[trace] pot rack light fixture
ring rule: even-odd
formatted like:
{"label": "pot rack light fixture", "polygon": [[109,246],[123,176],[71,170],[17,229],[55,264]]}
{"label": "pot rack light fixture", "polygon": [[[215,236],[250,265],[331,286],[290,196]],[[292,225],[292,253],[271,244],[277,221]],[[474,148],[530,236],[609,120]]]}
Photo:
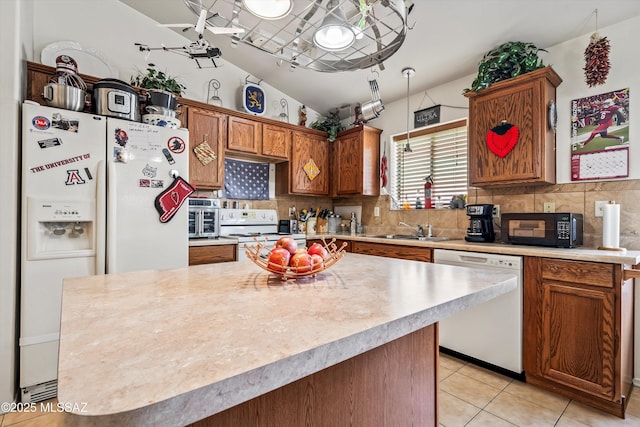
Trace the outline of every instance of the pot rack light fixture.
{"label": "pot rack light fixture", "polygon": [[410,120],[410,78],[415,75],[415,68],[407,67],[402,69],[402,74],[407,80],[407,102],[406,125],[406,133],[407,139],[404,148],[404,152],[412,152],[410,145],[410,128],[409,130]]}
{"label": "pot rack light fixture", "polygon": [[230,36],[233,45],[245,44],[255,48],[260,52],[272,55],[279,62],[288,62],[291,69],[302,68],[325,72],[338,72],[365,69],[377,66],[383,71],[384,61],[393,55],[402,45],[408,32],[407,17],[413,6],[413,1],[407,0],[183,0],[187,7],[197,15],[203,10],[207,10],[207,25],[215,27],[241,28],[246,31]]}
{"label": "pot rack light fixture", "polygon": [[354,26],[350,25],[341,6],[339,6],[337,1],[330,0],[327,7],[328,11],[323,20],[319,28],[315,30],[313,37],[314,44],[321,49],[331,52],[342,51],[353,45],[356,39],[356,35],[354,30]]}
{"label": "pot rack light fixture", "polygon": [[243,6],[252,14],[259,18],[269,20],[277,20],[286,17],[291,11],[293,7],[293,0],[242,0]]}

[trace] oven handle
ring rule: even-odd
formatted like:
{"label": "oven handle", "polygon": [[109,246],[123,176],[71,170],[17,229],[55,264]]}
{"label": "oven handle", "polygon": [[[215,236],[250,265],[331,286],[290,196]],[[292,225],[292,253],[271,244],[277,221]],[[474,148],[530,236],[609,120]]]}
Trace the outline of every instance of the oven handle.
{"label": "oven handle", "polygon": [[197,232],[198,236],[201,236],[204,232],[204,213],[201,209],[195,212],[197,213],[196,214]]}

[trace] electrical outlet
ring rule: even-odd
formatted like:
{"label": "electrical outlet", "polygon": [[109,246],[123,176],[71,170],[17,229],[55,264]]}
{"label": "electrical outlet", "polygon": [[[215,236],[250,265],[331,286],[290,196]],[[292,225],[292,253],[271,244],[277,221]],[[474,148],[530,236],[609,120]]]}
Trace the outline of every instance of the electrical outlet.
{"label": "electrical outlet", "polygon": [[380,207],[376,206],[374,208],[374,217],[379,217],[380,215]]}
{"label": "electrical outlet", "polygon": [[289,207],[288,212],[288,216],[291,217],[295,215],[296,211],[295,205],[294,207]]}
{"label": "electrical outlet", "polygon": [[544,205],[544,212],[547,213],[551,213],[555,212],[555,203],[553,202],[545,202]]}
{"label": "electrical outlet", "polygon": [[602,217],[603,215],[604,205],[605,205],[609,202],[607,201],[595,201],[595,216],[598,217]]}
{"label": "electrical outlet", "polygon": [[493,208],[492,214],[493,218],[498,219],[500,218],[500,205],[494,205]]}

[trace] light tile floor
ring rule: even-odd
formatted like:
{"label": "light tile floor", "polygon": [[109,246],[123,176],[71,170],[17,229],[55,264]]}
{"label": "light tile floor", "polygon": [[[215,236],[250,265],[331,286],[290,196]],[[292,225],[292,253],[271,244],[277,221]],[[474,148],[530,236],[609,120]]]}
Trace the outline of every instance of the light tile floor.
{"label": "light tile floor", "polygon": [[[599,427],[640,426],[640,388],[632,393],[624,420],[530,385],[512,379],[445,355],[440,355],[440,393],[439,397],[440,427],[505,427],[524,426],[546,427],[550,426],[563,427]],[[59,414],[37,412],[33,413],[10,413],[0,416],[0,427],[64,427]],[[353,426],[357,427],[373,427],[371,426]]]}
{"label": "light tile floor", "polygon": [[597,427],[640,426],[640,389],[635,389],[631,396],[624,420],[558,395],[459,360],[447,355],[440,354],[440,379],[439,410],[441,427],[478,427],[482,426],[499,427],[529,426],[542,427],[554,426],[561,427],[581,427],[586,426]]}

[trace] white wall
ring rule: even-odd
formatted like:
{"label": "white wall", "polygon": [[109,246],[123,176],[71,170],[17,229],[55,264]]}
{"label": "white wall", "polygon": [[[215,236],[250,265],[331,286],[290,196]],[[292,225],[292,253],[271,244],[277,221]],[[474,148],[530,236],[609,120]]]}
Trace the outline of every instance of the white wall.
{"label": "white wall", "polygon": [[[137,75],[139,71],[145,71],[149,62],[155,64],[158,69],[178,78],[187,88],[183,96],[190,99],[206,102],[208,83],[213,77],[221,82],[219,96],[223,99],[225,108],[242,111],[240,92],[248,73],[224,60],[224,53],[221,61],[217,61],[222,67],[198,69],[194,61],[174,53],[162,51],[152,51],[147,60],[133,43],[139,42],[153,47],[168,46],[183,46],[191,41],[170,29],[158,26],[156,22],[116,0],[32,0],[35,6],[35,13],[33,19],[33,54],[36,62],[40,62],[41,51],[49,44],[61,41],[77,41],[84,47],[96,49],[117,69],[118,75],[96,77],[114,77],[129,82],[132,75]],[[267,113],[263,116],[276,119],[280,112],[279,100],[284,97],[289,105],[290,123],[297,123],[299,102],[265,83],[261,83],[267,98]],[[308,109],[308,125],[318,116],[315,111]],[[79,71],[83,72],[82,64],[79,60]],[[256,77],[251,77],[250,81],[257,82]]]}
{"label": "white wall", "polygon": [[[640,16],[608,27],[599,29],[600,34],[607,37],[611,43],[611,69],[605,85],[589,88],[585,82],[583,69],[584,65],[583,55],[591,33],[548,48],[548,53],[541,52],[540,55],[546,65],[551,65],[563,80],[557,90],[558,126],[556,140],[557,183],[570,183],[570,100],[630,87],[630,143],[630,179],[640,179],[640,148],[634,146],[634,140],[640,129],[640,74],[637,67],[640,67],[640,58],[635,40],[640,39]],[[381,140],[388,143],[389,136],[406,131],[406,99],[386,105],[381,117],[368,123],[372,126],[384,129]],[[462,95],[463,89],[470,86],[476,75],[472,75],[428,90],[429,95],[438,104],[467,107],[467,98]],[[428,98],[424,98],[424,91],[411,91],[410,104],[411,117],[410,128],[413,129],[413,112],[433,105]],[[442,122],[467,117],[469,110],[446,107],[442,106]],[[428,73],[429,70],[416,69],[416,73]]]}

